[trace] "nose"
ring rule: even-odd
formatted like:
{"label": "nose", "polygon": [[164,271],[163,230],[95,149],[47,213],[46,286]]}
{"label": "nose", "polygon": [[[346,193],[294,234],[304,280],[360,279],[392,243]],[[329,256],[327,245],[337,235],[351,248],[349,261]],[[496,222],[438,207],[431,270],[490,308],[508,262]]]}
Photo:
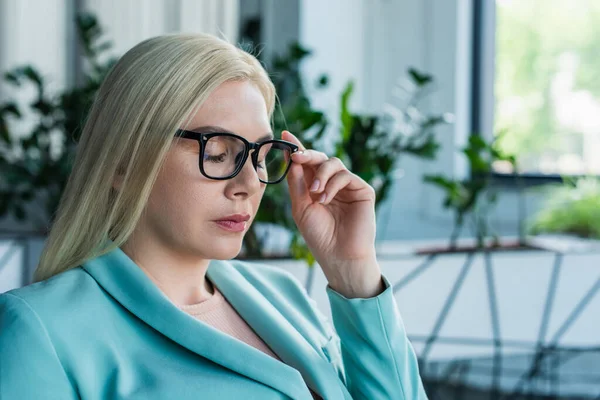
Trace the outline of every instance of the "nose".
{"label": "nose", "polygon": [[260,191],[264,183],[260,182],[257,172],[252,162],[252,152],[251,152],[240,172],[233,179],[229,180],[230,184],[227,189],[229,195],[227,196],[248,198]]}

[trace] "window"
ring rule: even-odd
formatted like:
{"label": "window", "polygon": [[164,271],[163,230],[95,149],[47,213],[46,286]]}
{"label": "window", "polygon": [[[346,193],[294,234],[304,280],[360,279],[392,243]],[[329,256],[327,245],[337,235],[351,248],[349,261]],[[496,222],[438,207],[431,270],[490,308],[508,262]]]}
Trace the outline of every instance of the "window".
{"label": "window", "polygon": [[[600,175],[600,0],[494,0],[475,0],[475,29],[476,36],[475,59],[476,75],[480,80],[473,85],[480,90],[480,97],[474,94],[474,113],[481,107],[488,108],[489,117],[473,128],[485,132],[504,133],[500,143],[503,149],[517,154],[520,173],[533,176]],[[500,163],[495,168],[498,174],[512,173]],[[478,106],[476,100],[488,105]],[[485,68],[494,69],[487,73],[487,81]]]}

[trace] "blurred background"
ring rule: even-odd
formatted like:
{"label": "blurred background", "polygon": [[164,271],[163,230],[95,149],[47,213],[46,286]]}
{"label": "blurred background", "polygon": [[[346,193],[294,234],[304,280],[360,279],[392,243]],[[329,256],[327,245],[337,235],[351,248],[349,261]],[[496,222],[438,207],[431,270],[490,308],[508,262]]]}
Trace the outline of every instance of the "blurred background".
{"label": "blurred background", "polygon": [[[341,158],[350,169],[377,189],[377,249],[382,270],[391,282],[409,336],[420,359],[422,377],[430,399],[600,399],[600,29],[600,1],[592,0],[83,0],[0,0],[0,293],[29,283],[69,172],[84,118],[103,77],[118,57],[143,39],[170,32],[206,32],[221,36],[256,55],[262,61],[277,87],[280,100],[273,121],[276,136],[288,128],[310,146]],[[284,184],[268,187],[258,218],[246,237],[241,259],[284,267],[301,280],[324,313],[330,315],[325,278],[295,229],[289,210],[288,190]]]}

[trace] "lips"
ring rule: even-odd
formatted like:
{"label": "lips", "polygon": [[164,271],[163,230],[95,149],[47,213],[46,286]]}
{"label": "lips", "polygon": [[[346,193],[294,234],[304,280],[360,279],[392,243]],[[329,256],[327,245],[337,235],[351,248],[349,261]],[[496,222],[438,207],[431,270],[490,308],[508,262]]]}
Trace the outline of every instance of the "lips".
{"label": "lips", "polygon": [[216,225],[225,230],[226,231],[239,233],[245,231],[247,226],[246,222],[250,219],[250,215],[246,214],[234,214],[236,215],[231,215],[215,221]]}
{"label": "lips", "polygon": [[246,222],[250,219],[250,215],[246,214],[234,214],[236,215],[232,215],[216,220],[218,222],[223,222],[230,221],[238,223],[242,222]]}

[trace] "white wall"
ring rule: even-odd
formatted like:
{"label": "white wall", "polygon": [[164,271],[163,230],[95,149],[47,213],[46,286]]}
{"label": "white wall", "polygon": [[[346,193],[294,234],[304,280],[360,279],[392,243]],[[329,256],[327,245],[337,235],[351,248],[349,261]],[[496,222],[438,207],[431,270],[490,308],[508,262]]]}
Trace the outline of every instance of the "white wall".
{"label": "white wall", "polygon": [[187,33],[198,32],[210,33],[224,37],[234,42],[237,40],[238,24],[239,0],[130,0],[126,1],[118,0],[84,0],[84,8],[95,13],[106,30],[114,40],[114,50],[116,54],[122,54],[127,50],[144,39],[161,34],[175,32],[183,32]]}

